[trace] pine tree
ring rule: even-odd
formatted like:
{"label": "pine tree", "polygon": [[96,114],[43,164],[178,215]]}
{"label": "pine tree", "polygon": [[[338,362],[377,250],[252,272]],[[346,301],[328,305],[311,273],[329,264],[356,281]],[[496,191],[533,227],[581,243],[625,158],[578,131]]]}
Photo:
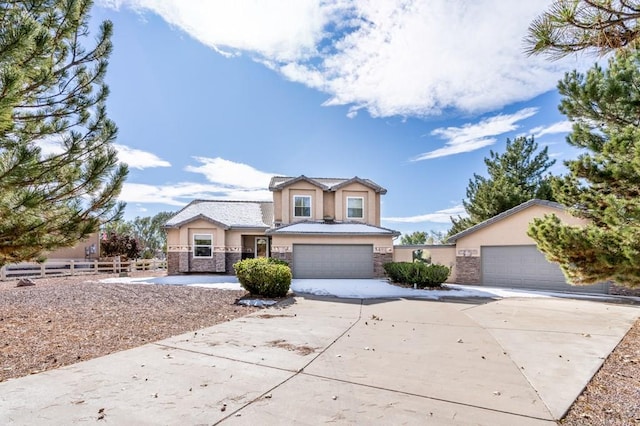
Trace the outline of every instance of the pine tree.
{"label": "pine tree", "polygon": [[568,279],[575,284],[587,284],[611,280],[630,287],[640,287],[640,51],[618,50],[605,71],[596,64],[585,75],[574,71],[566,75],[558,87],[563,98],[559,109],[574,123],[573,130],[568,139],[569,143],[586,151],[575,160],[566,162],[571,174],[554,182],[553,191],[558,201],[570,207],[570,213],[587,221],[584,227],[569,226],[561,223],[555,215],[536,220],[530,227],[529,234],[550,260],[559,263]]}
{"label": "pine tree", "polygon": [[[116,153],[112,145],[118,129],[107,117],[105,107],[108,89],[104,82],[111,42],[112,23],[104,22],[95,41],[87,48],[89,13],[93,2],[85,0],[0,1],[0,264],[32,259],[49,250],[72,245],[98,229],[100,221],[119,217],[124,206],[116,200],[127,173],[126,166],[118,164]],[[52,144],[58,147],[51,152],[41,149]]]}
{"label": "pine tree", "polygon": [[637,49],[640,33],[638,23],[640,19],[640,1],[634,0],[556,0],[551,6],[530,25],[525,43],[530,54],[544,53],[555,59],[577,52],[590,50],[602,55],[618,49]]}
{"label": "pine tree", "polygon": [[401,245],[421,245],[426,244],[427,236],[426,232],[420,231],[415,231],[410,234],[403,234],[401,238]]}
{"label": "pine tree", "polygon": [[507,140],[505,153],[500,154],[490,150],[490,157],[484,160],[487,170],[487,178],[476,173],[469,182],[466,192],[467,199],[463,201],[467,217],[451,218],[453,225],[449,232],[450,236],[460,232],[472,226],[534,198],[552,200],[550,181],[551,177],[545,174],[556,161],[549,159],[547,146],[538,152],[538,146],[533,137],[518,137],[512,141]]}

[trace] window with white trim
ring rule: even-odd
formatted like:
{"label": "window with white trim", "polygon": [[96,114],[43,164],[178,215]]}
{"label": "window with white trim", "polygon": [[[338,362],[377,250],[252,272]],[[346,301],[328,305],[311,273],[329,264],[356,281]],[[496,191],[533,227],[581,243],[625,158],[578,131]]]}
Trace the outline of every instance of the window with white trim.
{"label": "window with white trim", "polygon": [[311,196],[294,196],[294,217],[300,217],[311,218]]}
{"label": "window with white trim", "polygon": [[347,218],[352,219],[364,219],[364,197],[347,197]]}
{"label": "window with white trim", "polygon": [[213,250],[213,234],[193,234],[193,258],[211,258]]}

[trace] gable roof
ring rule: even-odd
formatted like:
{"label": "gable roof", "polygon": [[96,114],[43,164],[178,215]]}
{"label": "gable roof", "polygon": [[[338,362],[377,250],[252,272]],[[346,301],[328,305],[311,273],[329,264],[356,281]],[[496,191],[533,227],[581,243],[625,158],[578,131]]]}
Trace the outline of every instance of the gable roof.
{"label": "gable roof", "polygon": [[545,206],[561,210],[565,210],[565,206],[556,202],[548,201],[549,200],[532,199],[521,204],[473,226],[465,230],[453,235],[447,239],[447,243],[453,243],[459,239],[506,218],[533,206]]}
{"label": "gable roof", "polygon": [[330,223],[305,221],[291,224],[268,230],[267,234],[280,234],[329,235],[380,235],[399,236],[400,232],[389,229],[357,222],[352,222]]}
{"label": "gable roof", "polygon": [[271,179],[269,186],[269,190],[274,191],[280,191],[285,187],[300,181],[304,181],[316,186],[326,191],[332,192],[342,188],[352,183],[359,183],[373,189],[376,193],[386,194],[387,190],[370,180],[357,177],[349,178],[312,178],[301,175],[302,176],[294,177],[276,176]]}
{"label": "gable roof", "polygon": [[165,228],[177,228],[189,222],[200,219],[208,221],[224,229],[237,228],[269,228],[273,222],[273,203],[262,201],[237,201],[215,200],[194,200],[177,213],[165,223]]}

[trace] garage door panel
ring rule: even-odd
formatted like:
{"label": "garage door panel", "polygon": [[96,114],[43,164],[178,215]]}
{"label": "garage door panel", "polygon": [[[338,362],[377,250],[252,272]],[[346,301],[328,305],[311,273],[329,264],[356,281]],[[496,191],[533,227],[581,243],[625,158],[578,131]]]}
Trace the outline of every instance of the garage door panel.
{"label": "garage door panel", "polygon": [[293,274],[295,278],[373,278],[373,245],[365,245],[293,244]]}
{"label": "garage door panel", "polygon": [[546,290],[551,291],[604,293],[608,293],[608,288],[605,283],[588,286],[574,286],[567,284],[564,276],[558,265],[548,262],[544,256],[534,244],[530,246],[486,246],[481,248],[482,280],[483,285],[492,286],[503,286],[516,288]]}

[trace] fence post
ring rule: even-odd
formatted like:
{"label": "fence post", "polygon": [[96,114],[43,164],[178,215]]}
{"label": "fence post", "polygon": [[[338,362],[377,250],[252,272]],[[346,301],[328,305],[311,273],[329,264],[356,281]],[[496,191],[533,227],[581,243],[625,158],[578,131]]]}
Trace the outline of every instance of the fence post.
{"label": "fence post", "polygon": [[41,263],[40,266],[40,276],[42,277],[46,277],[45,264],[46,263]]}
{"label": "fence post", "polygon": [[74,267],[74,260],[71,260],[70,263],[70,275],[74,275],[75,268]]}
{"label": "fence post", "polygon": [[0,280],[5,280],[6,278],[6,270],[5,266],[1,266],[3,267],[0,267]]}

